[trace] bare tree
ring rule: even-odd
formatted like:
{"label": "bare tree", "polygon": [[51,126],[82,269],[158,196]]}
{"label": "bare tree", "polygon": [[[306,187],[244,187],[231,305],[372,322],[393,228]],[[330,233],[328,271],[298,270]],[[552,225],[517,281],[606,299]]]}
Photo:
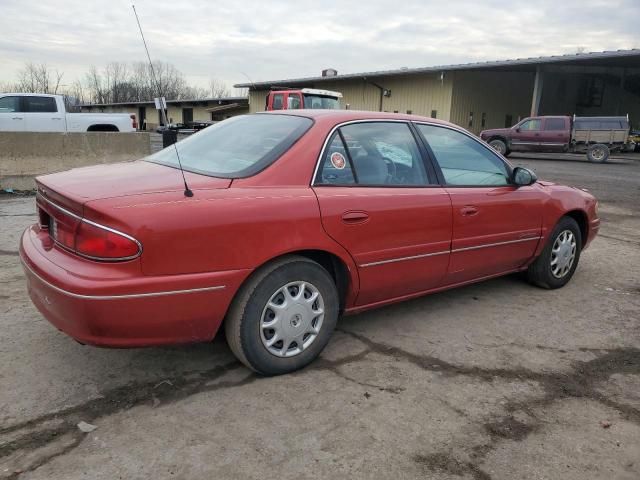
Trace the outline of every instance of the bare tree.
{"label": "bare tree", "polygon": [[230,96],[230,91],[226,83],[220,80],[215,78],[211,78],[209,84],[209,93],[211,98],[221,98]]}
{"label": "bare tree", "polygon": [[29,93],[36,93],[57,94],[59,90],[64,73],[57,70],[53,71],[44,63],[38,64],[28,62],[18,73],[18,81],[16,85],[16,90],[20,92]]}

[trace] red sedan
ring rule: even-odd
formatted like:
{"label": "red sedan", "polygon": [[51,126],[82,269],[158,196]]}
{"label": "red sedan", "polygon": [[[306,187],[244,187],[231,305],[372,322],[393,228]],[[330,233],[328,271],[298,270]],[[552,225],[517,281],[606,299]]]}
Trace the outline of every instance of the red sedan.
{"label": "red sedan", "polygon": [[281,374],[303,367],[317,357],[327,343],[340,314],[351,313],[514,272],[526,271],[531,283],[547,288],[563,287],[574,274],[582,250],[591,242],[599,228],[596,198],[581,190],[538,180],[529,169],[514,167],[487,145],[460,128],[441,121],[414,116],[368,112],[298,110],[293,113],[263,113],[237,117],[221,122],[141,161],[82,168],[38,178],[37,207],[40,221],[23,232],[20,251],[32,301],[53,325],[82,343],[114,347],[127,347],[210,341],[223,323],[231,349],[244,364],[262,374]]}

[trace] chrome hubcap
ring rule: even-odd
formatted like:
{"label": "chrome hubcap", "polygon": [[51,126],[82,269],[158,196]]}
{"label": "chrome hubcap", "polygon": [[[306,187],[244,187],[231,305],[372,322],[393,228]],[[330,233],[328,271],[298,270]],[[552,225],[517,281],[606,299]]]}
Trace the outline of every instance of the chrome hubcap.
{"label": "chrome hubcap", "polygon": [[603,159],[605,154],[603,149],[599,148],[595,148],[597,149],[592,150],[592,157],[597,160],[599,160]]}
{"label": "chrome hubcap", "polygon": [[503,144],[499,142],[492,142],[490,145],[497,151],[502,154],[504,154],[504,151]]}
{"label": "chrome hubcap", "polygon": [[318,336],[324,319],[324,302],[322,296],[316,287],[308,282],[296,281],[287,284],[278,289],[270,298],[263,310],[260,325],[261,340],[266,349],[272,354],[279,357],[291,357],[299,354],[310,346]]}
{"label": "chrome hubcap", "polygon": [[565,230],[558,235],[553,245],[551,252],[551,260],[550,264],[552,274],[557,278],[562,278],[570,271],[575,259],[576,253],[576,239],[573,233],[569,230]]}

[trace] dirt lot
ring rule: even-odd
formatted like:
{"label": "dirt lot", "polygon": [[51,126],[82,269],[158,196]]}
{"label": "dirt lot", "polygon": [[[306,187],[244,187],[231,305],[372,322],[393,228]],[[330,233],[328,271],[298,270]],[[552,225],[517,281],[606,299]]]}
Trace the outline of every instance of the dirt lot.
{"label": "dirt lot", "polygon": [[[544,178],[589,188],[601,199],[602,234],[584,254],[574,280],[562,290],[547,291],[531,287],[515,275],[342,319],[326,352],[308,369],[286,377],[259,378],[236,362],[221,337],[212,344],[157,349],[107,350],[81,346],[54,329],[38,313],[27,298],[16,248],[22,228],[35,221],[33,197],[1,197],[0,211],[0,477],[28,479],[141,478],[297,478],[570,479],[639,479],[640,475],[640,161],[625,160],[603,165],[575,161],[513,159],[534,169]],[[84,434],[75,425],[82,420],[98,427]]]}

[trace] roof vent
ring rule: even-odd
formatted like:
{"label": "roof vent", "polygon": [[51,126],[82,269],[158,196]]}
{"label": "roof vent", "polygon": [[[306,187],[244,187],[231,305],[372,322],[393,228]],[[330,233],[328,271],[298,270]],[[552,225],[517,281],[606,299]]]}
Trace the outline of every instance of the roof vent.
{"label": "roof vent", "polygon": [[333,77],[337,76],[338,73],[337,70],[330,68],[328,69],[326,69],[322,70],[322,77]]}

